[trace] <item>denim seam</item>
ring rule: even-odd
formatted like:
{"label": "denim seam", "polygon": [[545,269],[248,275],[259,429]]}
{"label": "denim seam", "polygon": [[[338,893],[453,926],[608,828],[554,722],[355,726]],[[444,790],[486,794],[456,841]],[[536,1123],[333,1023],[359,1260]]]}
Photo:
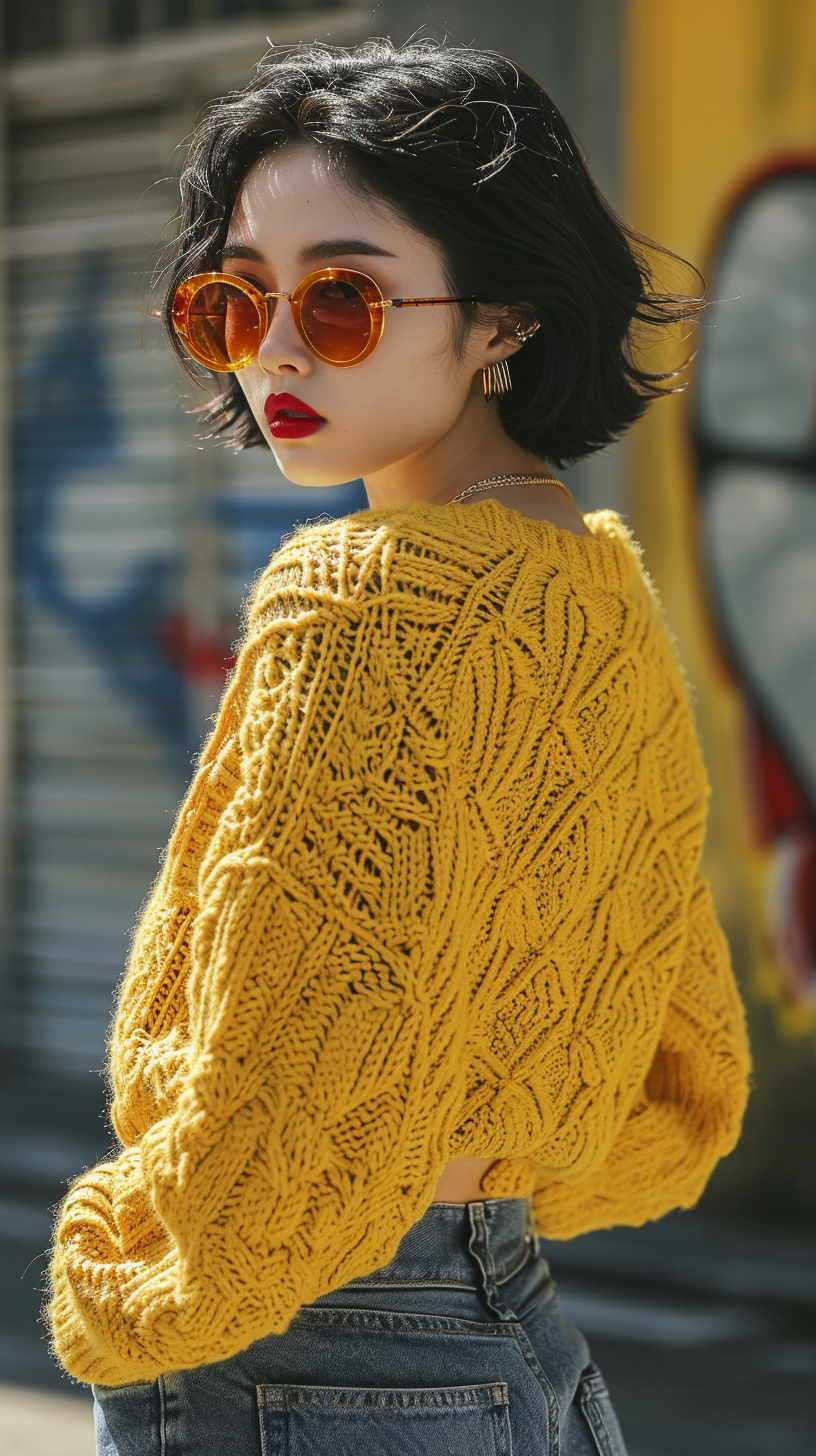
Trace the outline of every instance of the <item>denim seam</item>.
{"label": "denim seam", "polygon": [[384,1290],[392,1288],[429,1288],[460,1289],[474,1292],[478,1286],[455,1280],[439,1280],[416,1278],[417,1279],[395,1277],[379,1280],[375,1280],[369,1276],[365,1276],[357,1281],[350,1281],[342,1288],[347,1289],[377,1289]]}
{"label": "denim seam", "polygon": [[504,1336],[505,1332],[512,1333],[511,1327],[505,1323],[473,1321],[423,1313],[372,1310],[338,1306],[327,1306],[320,1308],[302,1308],[294,1318],[290,1327],[317,1325],[349,1325],[365,1328],[379,1328],[417,1332],[461,1334],[467,1336]]}
{"label": "denim seam", "polygon": [[[474,1387],[438,1387],[433,1390],[411,1391],[419,1399],[406,1408],[402,1398],[392,1405],[384,1397],[391,1392],[376,1390],[367,1393],[380,1396],[380,1400],[347,1403],[341,1398],[355,1388],[347,1387],[331,1391],[335,1398],[330,1400],[314,1400],[318,1389],[324,1394],[327,1388],[301,1387],[290,1385],[260,1385],[255,1388],[259,1411],[269,1410],[278,1414],[284,1414],[293,1408],[318,1406],[322,1410],[366,1411],[383,1410],[410,1411],[414,1417],[426,1418],[441,1412],[455,1412],[480,1408],[487,1411],[492,1422],[498,1456],[515,1456],[510,1411],[509,1387],[505,1381],[488,1383]],[[449,1399],[435,1400],[432,1395],[464,1392],[471,1396],[477,1391],[488,1392],[491,1397],[490,1401]],[[266,1425],[261,1421],[261,1440],[263,1456],[267,1456]]]}
{"label": "denim seam", "polygon": [[159,1434],[160,1456],[167,1456],[167,1426],[166,1389],[164,1376],[160,1375],[157,1379],[157,1389],[159,1412]]}
{"label": "denim seam", "polygon": [[514,1448],[512,1427],[508,1402],[508,1404],[505,1408],[505,1423],[507,1435],[507,1456],[513,1456]]}
{"label": "denim seam", "polygon": [[597,1372],[585,1374],[579,1383],[579,1403],[594,1440],[600,1456],[616,1456],[616,1445],[608,1428],[600,1399],[601,1394],[608,1394],[603,1377]]}
{"label": "denim seam", "polygon": [[470,1250],[482,1270],[485,1295],[488,1305],[503,1323],[503,1327],[513,1335],[522,1356],[527,1362],[541,1387],[547,1411],[548,1433],[548,1451],[557,1452],[560,1446],[560,1416],[556,1394],[549,1379],[539,1363],[516,1313],[500,1300],[495,1279],[495,1266],[490,1245],[489,1225],[492,1210],[483,1205],[471,1204],[468,1209],[471,1226]]}
{"label": "denim seam", "polygon": [[496,1279],[496,1268],[491,1245],[489,1226],[493,1210],[484,1204],[473,1203],[468,1205],[468,1212],[471,1228],[469,1251],[480,1269],[482,1277],[482,1292],[489,1308],[500,1321],[508,1322],[516,1319],[514,1312],[501,1300]]}
{"label": "denim seam", "polygon": [[505,1381],[487,1381],[472,1385],[421,1387],[372,1387],[303,1385],[293,1382],[261,1384],[256,1389],[259,1408],[281,1410],[309,1407],[322,1410],[388,1410],[435,1413],[441,1410],[505,1409],[509,1408],[509,1388]]}
{"label": "denim seam", "polygon": [[512,1331],[521,1354],[531,1369],[542,1390],[547,1410],[548,1428],[548,1451],[556,1452],[560,1451],[560,1414],[557,1397],[549,1378],[539,1363],[531,1344],[521,1324],[517,1322],[510,1326],[505,1326]]}

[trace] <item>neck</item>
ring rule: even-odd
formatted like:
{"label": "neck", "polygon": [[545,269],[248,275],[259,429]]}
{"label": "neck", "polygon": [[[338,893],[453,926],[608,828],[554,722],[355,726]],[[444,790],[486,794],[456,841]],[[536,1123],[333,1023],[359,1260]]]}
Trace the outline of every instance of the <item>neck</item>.
{"label": "neck", "polygon": [[485,403],[482,394],[474,389],[462,413],[449,431],[430,445],[382,469],[365,476],[364,484],[371,509],[390,508],[426,502],[440,504],[451,500],[468,486],[480,479],[499,474],[547,474],[547,468],[543,460],[510,439],[502,427],[497,402]]}

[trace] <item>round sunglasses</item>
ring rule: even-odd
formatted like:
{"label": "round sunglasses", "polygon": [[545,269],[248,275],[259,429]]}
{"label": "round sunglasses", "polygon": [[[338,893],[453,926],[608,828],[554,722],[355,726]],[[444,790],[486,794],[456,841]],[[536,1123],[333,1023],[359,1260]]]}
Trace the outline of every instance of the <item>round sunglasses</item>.
{"label": "round sunglasses", "polygon": [[341,368],[361,363],[373,352],[382,337],[386,309],[478,302],[474,297],[385,298],[375,280],[358,271],[340,268],[328,268],[306,275],[292,292],[264,292],[243,278],[214,272],[197,274],[179,285],[172,300],[172,324],[192,358],[214,372],[235,372],[253,363],[269,328],[279,299],[289,301],[297,329],[309,349],[322,361]]}

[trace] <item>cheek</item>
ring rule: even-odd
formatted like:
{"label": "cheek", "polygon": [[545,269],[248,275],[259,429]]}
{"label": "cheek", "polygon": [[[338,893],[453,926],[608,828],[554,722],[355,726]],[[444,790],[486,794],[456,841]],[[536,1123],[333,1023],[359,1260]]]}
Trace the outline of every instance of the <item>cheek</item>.
{"label": "cheek", "polygon": [[[266,371],[255,363],[236,373],[236,380],[282,471],[296,484],[326,486],[377,471],[427,448],[452,428],[465,406],[472,383],[474,368],[472,361],[458,360],[452,348],[449,320],[430,317],[434,310],[417,310],[388,320],[380,345],[364,364],[341,370],[315,361],[308,388],[308,401],[328,416],[329,428],[305,441],[303,447],[280,448],[270,435],[262,407],[273,383]],[[274,382],[298,392],[296,379]]]}
{"label": "cheek", "polygon": [[315,441],[336,454],[338,477],[367,476],[428,449],[453,428],[467,404],[474,370],[455,358],[446,326],[430,327],[419,309],[413,319],[406,315],[389,318],[383,339],[374,354],[359,367],[337,372],[335,429]]}
{"label": "cheek", "polygon": [[472,373],[453,353],[447,321],[433,316],[434,310],[417,310],[412,318],[408,313],[389,318],[383,339],[377,350],[358,372],[360,407],[370,411],[375,401],[379,410],[386,410],[390,429],[424,431],[433,424],[448,425],[457,417],[467,398]]}
{"label": "cheek", "polygon": [[270,383],[268,378],[256,364],[251,364],[246,368],[237,372],[234,376],[258,425],[265,437],[269,440],[268,428],[263,409],[265,400],[270,391]]}

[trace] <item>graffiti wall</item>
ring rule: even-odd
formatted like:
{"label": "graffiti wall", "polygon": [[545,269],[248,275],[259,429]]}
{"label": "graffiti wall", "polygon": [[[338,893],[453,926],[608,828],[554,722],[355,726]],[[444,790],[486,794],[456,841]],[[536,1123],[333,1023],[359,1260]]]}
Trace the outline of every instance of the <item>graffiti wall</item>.
{"label": "graffiti wall", "polygon": [[813,157],[816,150],[816,8],[806,0],[725,0],[714,7],[695,0],[680,8],[628,0],[627,101],[628,214],[637,227],[703,268],[712,305],[690,343],[699,352],[691,392],[656,407],[632,435],[633,522],[677,635],[692,685],[714,792],[705,858],[746,1000],[754,1055],[753,1089],[740,1146],[717,1171],[706,1194],[706,1207],[779,1223],[811,1226],[816,1207],[816,1166],[810,1152],[816,1083],[814,975],[814,773],[816,649],[816,458],[813,435],[816,406],[816,275],[813,248]]}
{"label": "graffiti wall", "polygon": [[128,112],[28,120],[14,137],[10,285],[12,347],[13,768],[11,983],[7,988],[4,1038],[18,1053],[55,1071],[84,1073],[101,1064],[113,990],[122,971],[131,927],[158,867],[159,855],[232,658],[242,598],[284,533],[298,520],[362,508],[366,499],[359,483],[317,492],[293,488],[279,475],[269,452],[202,449],[196,441],[188,388],[145,307],[152,247],[173,206],[172,187],[154,186],[175,140],[165,104]]}
{"label": "graffiti wall", "polygon": [[629,213],[637,226],[703,268],[713,304],[692,342],[699,354],[691,395],[658,407],[635,435],[635,521],[698,689],[699,711],[714,777],[714,812],[708,862],[751,995],[773,998],[783,1034],[816,1028],[816,389],[816,99],[811,81],[816,59],[816,9],[798,0],[727,0],[713,8],[697,0],[679,9],[629,0]]}
{"label": "graffiti wall", "polygon": [[695,462],[710,600],[730,682],[743,705],[741,764],[750,838],[747,850],[756,900],[757,947],[764,987],[777,990],[787,1026],[816,1024],[816,150],[812,155],[774,157],[745,187],[728,210],[713,245],[710,278],[713,297],[723,299],[715,328],[705,330],[698,370],[694,417]]}

